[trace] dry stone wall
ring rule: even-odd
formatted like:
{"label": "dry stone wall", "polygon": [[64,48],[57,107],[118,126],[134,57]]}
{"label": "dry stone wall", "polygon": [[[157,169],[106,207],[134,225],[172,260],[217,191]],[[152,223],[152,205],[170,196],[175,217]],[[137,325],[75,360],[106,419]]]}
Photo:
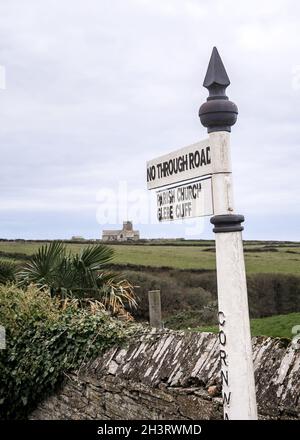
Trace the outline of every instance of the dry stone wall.
{"label": "dry stone wall", "polygon": [[[130,419],[170,419],[175,420],[186,419],[222,419],[222,406],[220,374],[219,346],[217,336],[209,333],[189,333],[164,330],[156,331],[152,330],[133,339],[127,347],[115,348],[108,351],[76,372],[69,374],[60,390],[40,404],[31,415],[30,419],[98,419],[107,420]],[[253,340],[253,349],[259,416],[264,419],[300,419],[300,352],[284,340],[256,336]]]}

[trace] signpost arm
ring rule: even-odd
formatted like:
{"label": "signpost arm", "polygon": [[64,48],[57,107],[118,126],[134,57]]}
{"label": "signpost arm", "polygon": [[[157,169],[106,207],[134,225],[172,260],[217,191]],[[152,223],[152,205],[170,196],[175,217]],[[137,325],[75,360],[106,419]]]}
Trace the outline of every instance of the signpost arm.
{"label": "signpost arm", "polygon": [[232,419],[253,420],[257,419],[257,413],[249,315],[242,237],[243,226],[241,224],[244,220],[244,216],[234,214],[232,181],[230,159],[230,135],[231,127],[236,122],[238,110],[235,104],[229,100],[225,93],[226,89],[230,82],[221,59],[216,48],[214,48],[211,57],[203,85],[209,90],[209,96],[204,104],[200,107],[199,114],[201,122],[208,130],[211,145],[213,169],[212,184],[214,216],[210,219],[214,227],[216,247],[217,280],[218,288],[220,357],[221,367],[222,391],[224,410],[224,419]]}

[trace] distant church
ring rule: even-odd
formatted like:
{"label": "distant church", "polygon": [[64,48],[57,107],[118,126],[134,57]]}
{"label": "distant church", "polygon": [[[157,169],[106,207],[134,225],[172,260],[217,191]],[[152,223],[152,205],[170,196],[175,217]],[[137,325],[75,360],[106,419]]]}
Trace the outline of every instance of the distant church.
{"label": "distant church", "polygon": [[133,230],[133,225],[131,221],[124,221],[123,224],[123,229],[121,230],[103,230],[102,233],[102,240],[105,241],[136,241],[140,239],[139,231],[135,230]]}

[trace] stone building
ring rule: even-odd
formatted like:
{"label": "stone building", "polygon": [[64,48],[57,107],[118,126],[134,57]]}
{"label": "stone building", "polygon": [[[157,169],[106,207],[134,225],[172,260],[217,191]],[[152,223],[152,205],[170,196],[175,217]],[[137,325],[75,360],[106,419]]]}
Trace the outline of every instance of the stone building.
{"label": "stone building", "polygon": [[86,239],[84,237],[80,236],[72,236],[71,239],[73,241],[83,241]]}
{"label": "stone building", "polygon": [[131,221],[124,221],[123,224],[123,228],[120,230],[103,230],[102,233],[102,240],[105,241],[135,241],[139,240],[139,231],[135,230],[133,230],[133,225]]}

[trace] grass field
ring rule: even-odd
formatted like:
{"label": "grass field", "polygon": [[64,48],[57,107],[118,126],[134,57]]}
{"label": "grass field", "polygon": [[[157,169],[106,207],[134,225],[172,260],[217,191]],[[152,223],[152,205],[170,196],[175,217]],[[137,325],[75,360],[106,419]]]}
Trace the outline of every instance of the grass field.
{"label": "grass field", "polygon": [[[295,326],[300,325],[300,313],[292,313],[285,315],[278,315],[265,318],[253,319],[251,321],[251,332],[252,336],[262,336],[279,337],[291,339],[293,338],[292,329]],[[209,332],[218,333],[218,326],[208,326],[206,327],[200,327],[192,329],[194,331]]]}
{"label": "grass field", "polygon": [[[115,246],[116,252],[116,262],[123,264],[129,263],[146,265],[159,267],[166,266],[185,269],[215,269],[215,251],[206,252],[204,247],[191,246],[180,246],[176,247],[166,246],[157,247]],[[276,252],[256,252],[247,253],[247,248],[245,253],[246,267],[248,273],[281,273],[300,274],[300,246],[298,254],[290,253],[285,252],[290,248],[281,248]]]}
{"label": "grass field", "polygon": [[[124,265],[130,264],[159,267],[170,267],[182,269],[215,269],[215,253],[213,249],[213,243],[208,241],[184,245],[181,243],[175,246],[168,244],[160,246],[152,246],[148,244],[142,245],[112,245],[116,253],[114,262]],[[285,243],[273,245],[266,242],[262,245],[257,242],[245,242],[245,256],[247,273],[279,273],[300,275],[300,243]],[[0,242],[0,252],[32,255],[41,245],[41,243],[31,242]],[[67,245],[71,252],[77,252],[83,247],[88,245],[77,243],[71,243]]]}
{"label": "grass field", "polygon": [[[280,313],[298,312],[299,306],[294,295],[298,282],[292,279],[292,275],[300,275],[300,243],[279,242],[244,242],[246,267],[247,273],[253,277],[257,274],[269,274],[262,278],[252,283],[249,291],[250,300],[255,301],[256,306],[251,308],[254,316],[263,316]],[[213,241],[202,241],[200,242],[164,242],[136,244],[111,244],[115,252],[114,264],[127,265],[147,266],[160,268],[169,267],[176,269],[190,269],[215,270],[215,254]],[[182,278],[185,284],[179,288],[175,275],[168,275],[168,270],[153,274],[146,268],[139,272],[129,272],[129,276],[142,277],[147,286],[146,290],[151,287],[153,283],[162,287],[163,291],[173,290],[173,295],[182,302],[184,298],[188,309],[190,306],[189,300],[193,301],[193,289],[192,276],[200,276],[189,272],[176,272],[181,283]],[[279,337],[292,338],[291,330],[293,326],[300,325],[300,312],[251,320],[251,330],[253,336],[260,335]],[[35,253],[43,243],[37,242],[24,242],[20,241],[10,242],[0,242],[0,259],[11,260],[20,264],[24,261],[24,255],[30,256]],[[207,322],[214,322],[214,320],[194,320],[190,321],[183,311],[182,321],[179,328],[185,328]],[[75,243],[67,243],[67,247],[70,252],[74,253],[91,244]],[[197,331],[218,331],[217,327],[198,327]],[[210,293],[212,286],[209,280],[204,279],[205,287]],[[176,318],[173,324],[178,325],[176,312],[169,309],[169,313]],[[273,273],[288,279],[271,279]],[[185,289],[182,298],[180,295],[181,289]],[[258,301],[261,295],[263,295],[263,301]]]}

